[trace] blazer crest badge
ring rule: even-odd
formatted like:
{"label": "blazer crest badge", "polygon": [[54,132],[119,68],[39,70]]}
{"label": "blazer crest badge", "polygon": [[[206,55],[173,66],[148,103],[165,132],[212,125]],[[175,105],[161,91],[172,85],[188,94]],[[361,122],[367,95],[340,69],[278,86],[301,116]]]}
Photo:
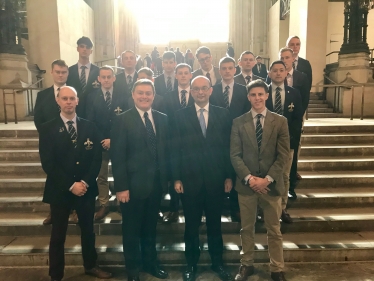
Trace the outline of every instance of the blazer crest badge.
{"label": "blazer crest badge", "polygon": [[85,149],[87,150],[91,150],[93,147],[93,143],[88,137],[86,142],[84,142]]}
{"label": "blazer crest badge", "polygon": [[118,105],[117,107],[114,111],[116,115],[118,115],[123,111]]}
{"label": "blazer crest badge", "polygon": [[97,88],[95,89],[99,88],[100,84],[96,79],[92,84],[93,88]]}
{"label": "blazer crest badge", "polygon": [[291,103],[288,107],[288,111],[291,112],[295,111],[294,110],[294,106],[295,107],[293,103],[291,101]]}

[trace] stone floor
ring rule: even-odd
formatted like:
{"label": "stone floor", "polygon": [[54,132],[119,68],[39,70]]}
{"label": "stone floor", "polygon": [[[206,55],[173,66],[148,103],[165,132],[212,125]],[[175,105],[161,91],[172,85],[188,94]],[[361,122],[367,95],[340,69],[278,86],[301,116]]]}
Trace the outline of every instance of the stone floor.
{"label": "stone floor", "polygon": [[[331,264],[327,263],[301,264],[286,264],[286,276],[288,281],[374,281],[374,262],[363,262],[359,263],[335,263]],[[13,281],[49,281],[47,268],[43,267],[39,268],[0,268],[0,280]],[[64,281],[98,281],[99,279],[84,275],[81,267],[68,267],[65,271],[65,276]],[[264,264],[256,264],[256,270],[255,275],[251,276],[247,281],[271,281],[268,270],[268,266]],[[207,269],[205,271],[199,270],[197,281],[219,281],[220,279],[211,271]],[[119,281],[127,280],[123,270],[115,269],[110,269],[114,272],[114,277],[109,280]],[[182,281],[182,277],[180,272],[176,270],[170,269],[169,272],[170,277],[166,280],[178,281]],[[149,275],[141,273],[141,281],[155,281],[160,280]],[[233,276],[236,272],[236,266],[230,266]]]}

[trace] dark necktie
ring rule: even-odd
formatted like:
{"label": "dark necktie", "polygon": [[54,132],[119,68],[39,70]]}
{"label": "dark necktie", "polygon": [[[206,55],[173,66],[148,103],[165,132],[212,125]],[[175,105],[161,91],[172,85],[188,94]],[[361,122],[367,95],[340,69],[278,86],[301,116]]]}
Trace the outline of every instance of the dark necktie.
{"label": "dark necktie", "polygon": [[108,90],[105,94],[105,99],[108,109],[110,110],[112,99],[111,100],[111,95],[109,91]]}
{"label": "dark necktie", "polygon": [[261,66],[260,64],[259,64],[257,65],[258,71],[260,74]]}
{"label": "dark necktie", "polygon": [[225,90],[223,94],[224,101],[225,107],[225,108],[229,108],[229,91],[230,87],[227,85],[225,88]]}
{"label": "dark necktie", "polygon": [[198,111],[200,111],[199,120],[199,121],[202,131],[203,136],[206,137],[206,124],[204,116],[203,112],[204,114],[205,109],[202,108]]}
{"label": "dark necktie", "polygon": [[274,112],[280,115],[282,115],[283,112],[282,107],[281,95],[280,93],[281,89],[282,88],[278,87],[276,89],[275,101]]}
{"label": "dark necktie", "polygon": [[206,76],[209,80],[212,85],[211,77],[209,71],[208,73],[207,71]]}
{"label": "dark necktie", "polygon": [[262,139],[263,129],[260,121],[262,116],[262,114],[257,114],[256,117],[257,117],[256,126],[256,137],[258,146],[258,150],[260,153]]}
{"label": "dark necktie", "polygon": [[149,143],[151,147],[154,158],[155,163],[157,163],[157,144],[155,132],[153,128],[152,122],[150,120],[148,116],[148,112],[145,112],[144,115],[145,125],[147,133]]}
{"label": "dark necktie", "polygon": [[187,91],[186,90],[182,90],[181,93],[181,108],[185,108],[187,105],[186,99],[186,95]]}
{"label": "dark necktie", "polygon": [[296,64],[294,60],[292,63],[293,70],[294,69],[295,71],[296,67]]}
{"label": "dark necktie", "polygon": [[246,85],[247,83],[248,85],[251,80],[251,76],[247,76],[245,77],[246,81]]}
{"label": "dark necktie", "polygon": [[[59,96],[60,88],[61,87],[57,88],[57,96]],[[61,109],[56,100],[57,107],[58,105],[59,112],[61,112]]]}
{"label": "dark necktie", "polygon": [[172,87],[171,78],[170,76],[168,77],[167,78],[167,92],[168,92],[172,91]]}
{"label": "dark necktie", "polygon": [[85,69],[88,67],[84,66],[79,67],[81,68],[80,81],[82,89],[82,92],[85,92],[86,86],[86,76]]}
{"label": "dark necktie", "polygon": [[68,125],[68,132],[69,134],[74,147],[75,149],[77,146],[77,133],[73,125],[75,123],[72,121],[68,121],[66,122]]}
{"label": "dark necktie", "polygon": [[127,77],[128,88],[131,93],[132,91],[132,77],[133,76],[129,75]]}

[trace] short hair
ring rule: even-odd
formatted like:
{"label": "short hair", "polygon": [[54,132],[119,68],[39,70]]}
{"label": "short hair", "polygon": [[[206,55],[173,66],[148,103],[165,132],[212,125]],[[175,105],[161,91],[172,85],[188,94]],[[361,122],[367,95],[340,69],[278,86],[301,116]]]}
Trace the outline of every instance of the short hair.
{"label": "short hair", "polygon": [[75,88],[70,86],[65,86],[67,85],[60,87],[60,89],[57,94],[57,97],[59,97],[59,93],[64,89],[66,88],[69,89],[74,92],[77,97],[78,97],[78,94]]}
{"label": "short hair", "polygon": [[68,68],[68,66],[64,60],[56,59],[58,60],[54,60],[51,65],[52,70],[56,64],[57,65],[61,67],[65,67]]}
{"label": "short hair", "polygon": [[178,46],[176,49],[178,52],[180,50]]}
{"label": "short hair", "polygon": [[245,51],[242,53],[241,54],[239,58],[239,62],[242,58],[242,56],[250,54],[251,55],[254,57],[256,56],[250,51]]}
{"label": "short hair", "polygon": [[91,49],[94,46],[92,40],[88,37],[83,36],[77,40],[77,46],[78,46],[82,44],[86,45],[87,47]]}
{"label": "short hair", "polygon": [[256,56],[256,61],[258,59],[262,59],[262,57],[260,56]]}
{"label": "short hair", "polygon": [[121,61],[123,59],[123,55],[126,53],[132,53],[134,56],[136,60],[136,55],[134,51],[130,50],[126,50],[122,52],[121,55]]}
{"label": "short hair", "polygon": [[133,94],[137,86],[142,85],[150,85],[152,88],[153,94],[155,94],[155,89],[154,84],[151,80],[147,79],[141,79],[137,80],[134,84],[132,90],[132,92]]}
{"label": "short hair", "polygon": [[203,46],[199,47],[196,51],[195,57],[196,56],[197,58],[199,54],[204,53],[202,54],[207,54],[211,55],[210,49],[209,48],[205,46]]}
{"label": "short hair", "polygon": [[99,68],[99,75],[102,69],[103,70],[109,70],[113,73],[111,74],[114,74],[114,70],[111,66],[107,65],[105,65]]}
{"label": "short hair", "polygon": [[285,63],[284,62],[280,60],[275,60],[277,61],[273,61],[270,66],[269,69],[270,70],[271,70],[273,66],[277,64],[281,64],[282,65],[286,68]]}
{"label": "short hair", "polygon": [[174,61],[176,60],[176,56],[174,52],[170,51],[165,51],[167,52],[164,52],[162,57],[163,61],[165,59],[167,60],[174,59]]}
{"label": "short hair", "polygon": [[143,73],[147,75],[149,77],[153,77],[154,73],[151,69],[147,67],[142,67],[144,68],[139,69],[138,74]]}
{"label": "short hair", "polygon": [[175,73],[177,73],[178,70],[182,68],[188,68],[190,73],[192,72],[192,70],[191,66],[185,63],[181,63],[177,65],[175,69]]}
{"label": "short hair", "polygon": [[235,64],[236,64],[234,59],[230,57],[224,57],[220,59],[219,64],[219,68],[220,68],[222,63],[225,63],[232,62],[234,65],[235,68]]}
{"label": "short hair", "polygon": [[300,40],[300,38],[298,36],[294,35],[292,36],[291,36],[287,39],[286,44],[288,47],[289,42],[293,39],[295,38]]}
{"label": "short hair", "polygon": [[247,94],[249,94],[250,90],[254,88],[260,87],[264,89],[267,94],[269,91],[268,85],[261,79],[257,79],[257,80],[252,81],[246,86],[247,90]]}
{"label": "short hair", "polygon": [[196,80],[200,78],[201,78],[205,79],[208,83],[210,87],[212,87],[210,79],[209,80],[206,76],[202,75],[198,75],[200,76],[197,76],[191,80],[191,87],[195,80]]}
{"label": "short hair", "polygon": [[283,53],[289,51],[292,55],[294,53],[292,49],[287,47],[284,47],[280,49],[279,54],[280,55]]}

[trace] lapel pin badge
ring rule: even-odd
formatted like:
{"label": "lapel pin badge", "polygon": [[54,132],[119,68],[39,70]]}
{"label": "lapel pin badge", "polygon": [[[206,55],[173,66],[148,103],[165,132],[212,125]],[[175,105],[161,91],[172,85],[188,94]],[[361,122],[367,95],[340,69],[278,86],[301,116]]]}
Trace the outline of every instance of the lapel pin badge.
{"label": "lapel pin badge", "polygon": [[93,88],[99,88],[100,83],[96,80],[92,83]]}
{"label": "lapel pin badge", "polygon": [[86,142],[84,142],[85,149],[87,150],[91,150],[93,147],[93,142],[91,141],[90,140],[88,137]]}
{"label": "lapel pin badge", "polygon": [[117,115],[119,115],[122,111],[122,109],[118,106],[114,111],[116,114]]}
{"label": "lapel pin badge", "polygon": [[64,132],[65,128],[64,127],[60,127],[59,130],[60,134],[62,132]]}
{"label": "lapel pin badge", "polygon": [[288,107],[288,111],[291,112],[293,112],[294,108],[294,104],[292,102]]}

